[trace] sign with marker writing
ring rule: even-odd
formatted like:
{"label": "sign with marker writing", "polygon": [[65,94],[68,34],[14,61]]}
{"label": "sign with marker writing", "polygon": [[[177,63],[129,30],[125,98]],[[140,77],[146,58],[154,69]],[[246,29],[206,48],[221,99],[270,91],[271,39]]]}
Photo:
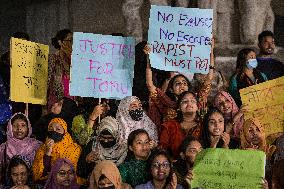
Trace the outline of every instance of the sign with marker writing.
{"label": "sign with marker writing", "polygon": [[279,78],[248,87],[240,90],[241,99],[243,104],[248,104],[248,112],[245,113],[245,119],[249,118],[254,117],[258,118],[264,126],[265,130],[266,137],[270,137],[271,135],[279,133],[284,132],[284,76]]}
{"label": "sign with marker writing", "polygon": [[201,151],[197,156],[194,164],[193,171],[193,175],[194,175],[191,186],[192,188],[201,187],[207,189],[259,189],[261,185],[262,181],[262,177],[264,177],[265,169],[265,153],[261,151],[255,150],[232,150],[219,148],[213,149],[209,148]]}
{"label": "sign with marker writing", "polygon": [[10,95],[11,100],[16,102],[20,102],[45,105],[46,103],[47,86],[48,70],[48,60],[49,46],[33,42],[15,38],[11,38],[10,51],[11,68]]}
{"label": "sign with marker writing", "polygon": [[127,37],[113,36],[78,32],[73,33],[72,61],[71,68],[71,75],[70,94],[73,96],[92,97],[101,98],[115,98],[120,99],[132,95],[132,89],[134,73],[134,68],[135,42],[134,38]]}
{"label": "sign with marker writing", "polygon": [[213,9],[186,8],[165,6],[156,6],[152,5],[150,12],[148,39],[151,48],[150,59],[152,67],[162,70],[171,71],[177,71],[185,73],[191,72],[192,73],[201,73],[205,74],[209,72],[212,32],[213,14]]}

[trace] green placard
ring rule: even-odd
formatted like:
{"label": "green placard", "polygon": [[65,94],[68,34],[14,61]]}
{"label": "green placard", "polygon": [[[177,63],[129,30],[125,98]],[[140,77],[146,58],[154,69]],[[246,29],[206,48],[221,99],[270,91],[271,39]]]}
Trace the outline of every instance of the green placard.
{"label": "green placard", "polygon": [[265,161],[266,157],[264,152],[255,150],[235,150],[223,149],[207,149],[202,151],[197,155],[193,169],[193,180],[191,184],[192,188],[201,187],[205,189],[259,189],[262,179],[265,175]]}

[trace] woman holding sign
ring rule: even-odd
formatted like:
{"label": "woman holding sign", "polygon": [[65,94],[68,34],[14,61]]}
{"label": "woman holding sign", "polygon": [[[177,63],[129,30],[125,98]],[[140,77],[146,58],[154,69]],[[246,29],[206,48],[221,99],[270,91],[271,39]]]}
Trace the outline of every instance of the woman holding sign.
{"label": "woman holding sign", "polygon": [[52,44],[57,50],[55,54],[50,55],[49,60],[48,86],[48,110],[50,110],[52,105],[56,102],[56,96],[63,96],[71,98],[70,97],[69,93],[70,71],[71,60],[72,46],[72,33],[69,29],[65,29],[57,32],[56,36],[52,39]]}
{"label": "woman holding sign", "polygon": [[[159,128],[162,122],[172,119],[176,118],[177,114],[176,112],[177,108],[177,101],[180,94],[186,91],[188,91],[191,85],[188,79],[183,74],[176,75],[170,79],[166,92],[156,87],[153,82],[152,77],[152,73],[151,69],[150,62],[148,62],[146,70],[146,81],[148,88],[150,92],[149,103],[149,108],[148,112],[149,116],[158,127]],[[214,64],[214,57],[211,51],[210,66],[210,70],[207,76],[206,80],[198,93],[199,106],[205,107],[206,105],[208,95],[211,89],[211,83],[213,76],[213,70],[215,69]],[[151,51],[150,47],[147,44],[144,49],[145,54],[149,54]],[[212,51],[214,47],[212,46]]]}

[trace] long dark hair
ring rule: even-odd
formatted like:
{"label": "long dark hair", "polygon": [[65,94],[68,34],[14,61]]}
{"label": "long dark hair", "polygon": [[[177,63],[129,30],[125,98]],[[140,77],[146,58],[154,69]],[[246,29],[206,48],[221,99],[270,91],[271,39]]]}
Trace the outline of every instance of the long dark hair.
{"label": "long dark hair", "polygon": [[[211,108],[205,116],[204,119],[204,128],[202,134],[202,144],[203,148],[209,148],[211,145],[209,129],[209,120],[212,114],[217,112],[218,113],[223,116],[222,112],[220,111],[216,108],[212,108],[212,110]],[[221,147],[223,146],[223,142],[224,141],[220,140],[217,145],[217,147]],[[224,124],[224,128],[225,130],[225,126]]]}
{"label": "long dark hair", "polygon": [[24,165],[26,167],[28,175],[27,177],[27,181],[26,185],[30,186],[31,188],[33,185],[33,181],[32,176],[33,176],[31,168],[31,165],[29,165],[29,162],[22,157],[18,155],[14,156],[13,156],[9,163],[7,170],[6,178],[7,178],[5,186],[9,186],[10,187],[14,186],[13,180],[12,179],[11,172],[12,168],[13,168],[19,165]]}
{"label": "long dark hair", "polygon": [[149,138],[150,138],[149,135],[146,130],[142,129],[138,129],[133,131],[129,134],[127,141],[128,149],[127,155],[125,160],[126,162],[132,159],[136,159],[135,158],[133,151],[129,150],[129,147],[132,146],[134,141],[138,135],[142,134],[146,134],[148,137]]}
{"label": "long dark hair", "polygon": [[[149,157],[147,161],[147,169],[149,173],[151,173],[152,167],[152,163],[153,165],[154,160],[156,157],[161,155],[166,157],[167,160],[170,164],[170,175],[167,177],[165,185],[163,188],[167,188],[166,187],[170,182],[172,178],[171,178],[173,171],[172,164],[172,160],[170,155],[167,150],[160,149],[156,148],[158,149],[154,149]],[[152,180],[153,178],[152,174],[149,174],[150,176],[150,178],[148,179]]]}
{"label": "long dark hair", "polygon": [[250,52],[254,52],[256,51],[250,48],[245,48],[243,49],[242,49],[238,52],[236,64],[236,70],[238,73],[242,73],[245,67],[246,67],[247,60],[247,56]]}
{"label": "long dark hair", "polygon": [[[181,110],[180,109],[181,102],[186,95],[190,94],[195,98],[197,102],[197,107],[198,105],[198,100],[197,96],[193,91],[189,90],[190,91],[186,91],[180,94],[177,102],[179,109],[177,111],[177,117],[176,119],[180,124],[183,120],[183,114]],[[197,111],[196,116],[196,120],[200,120],[200,116]]]}
{"label": "long dark hair", "polygon": [[169,82],[166,92],[166,94],[171,100],[176,101],[178,100],[175,100],[179,97],[177,96],[172,92],[173,88],[174,82],[178,77],[182,77],[186,80],[188,87],[189,90],[191,87],[190,81],[189,81],[187,77],[182,74],[177,74],[179,75],[175,75],[174,78],[173,76]]}

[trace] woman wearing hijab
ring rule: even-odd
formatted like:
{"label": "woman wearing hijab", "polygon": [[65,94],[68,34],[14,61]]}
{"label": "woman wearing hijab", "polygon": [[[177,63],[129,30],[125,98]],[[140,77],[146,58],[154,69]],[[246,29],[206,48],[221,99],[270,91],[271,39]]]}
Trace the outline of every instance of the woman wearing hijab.
{"label": "woman wearing hijab", "polygon": [[116,116],[116,118],[118,122],[120,127],[119,130],[121,136],[123,140],[127,141],[129,134],[133,131],[137,129],[145,129],[149,135],[151,139],[155,141],[156,143],[158,140],[158,132],[156,126],[146,114],[142,109],[142,105],[140,101],[137,97],[133,96],[129,96],[131,97],[126,97],[120,102]]}
{"label": "woman wearing hijab", "polygon": [[63,158],[60,158],[56,160],[56,161],[52,167],[52,168],[47,181],[44,187],[44,189],[78,189],[81,187],[77,184],[76,180],[76,177],[75,168],[71,161],[67,159]]}
{"label": "woman wearing hijab", "polygon": [[65,158],[69,159],[76,168],[77,164],[81,151],[81,147],[73,141],[70,135],[67,130],[67,123],[63,119],[59,118],[55,118],[51,120],[48,126],[48,136],[45,143],[41,145],[36,154],[35,159],[33,166],[33,169],[35,181],[43,181],[47,179],[47,175],[55,161],[59,158]]}
{"label": "woman wearing hijab", "polygon": [[12,117],[9,122],[7,128],[7,141],[0,146],[0,162],[2,170],[7,166],[11,158],[16,155],[20,155],[27,158],[31,163],[32,161],[33,163],[36,152],[40,146],[41,142],[35,139],[30,137],[32,133],[32,129],[31,125],[27,116],[21,113],[17,113],[12,116]]}
{"label": "woman wearing hijab", "polygon": [[33,135],[39,140],[43,142],[44,142],[47,136],[48,129],[48,125],[53,118],[61,118],[66,121],[68,133],[71,133],[72,122],[74,117],[78,114],[78,109],[77,105],[75,101],[69,98],[65,97],[58,97],[58,101],[54,103],[51,108],[50,113],[40,118],[38,122],[34,125],[33,130]]}
{"label": "woman wearing hijab", "polygon": [[228,126],[232,127],[230,134],[233,138],[239,139],[240,137],[240,131],[241,131],[244,120],[243,111],[245,111],[245,109],[243,108],[239,109],[232,96],[228,93],[224,91],[221,91],[215,96],[213,106],[219,110],[224,116],[225,120],[225,123],[226,127]]}
{"label": "woman wearing hijab", "polygon": [[117,122],[115,118],[108,116],[101,120],[98,127],[96,131],[96,135],[87,145],[83,150],[78,162],[78,174],[80,177],[87,178],[97,163],[104,160],[110,160],[118,166],[123,162],[126,157],[127,153],[127,144],[120,138],[119,131],[119,127]]}
{"label": "woman wearing hijab", "polygon": [[90,182],[89,189],[130,189],[131,187],[127,184],[123,183],[118,169],[115,164],[112,161],[106,160],[98,163],[94,169],[90,177]]}

